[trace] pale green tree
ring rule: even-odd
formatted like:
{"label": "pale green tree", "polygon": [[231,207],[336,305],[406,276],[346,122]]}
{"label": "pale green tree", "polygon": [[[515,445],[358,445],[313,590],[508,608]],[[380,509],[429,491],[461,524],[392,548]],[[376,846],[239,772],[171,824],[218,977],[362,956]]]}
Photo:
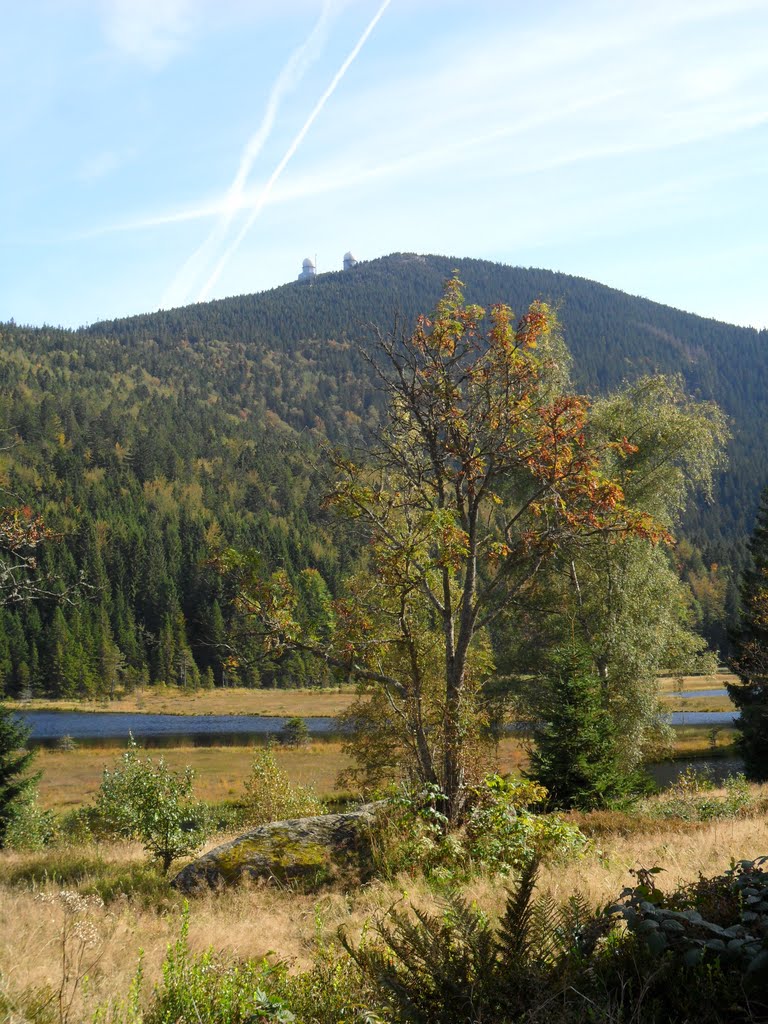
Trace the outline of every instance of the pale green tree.
{"label": "pale green tree", "polygon": [[[714,403],[695,401],[687,395],[680,377],[645,377],[593,405],[590,428],[605,445],[607,471],[620,483],[627,501],[667,528],[668,544],[650,545],[637,538],[593,535],[563,546],[539,581],[539,588],[513,631],[507,632],[509,665],[533,670],[569,637],[590,653],[602,686],[603,704],[615,727],[618,754],[628,769],[634,768],[665,731],[659,713],[657,678],[663,672],[712,671],[716,661],[695,629],[691,591],[675,570],[673,533],[688,500],[695,494],[710,499],[713,473],[722,464],[728,432],[724,416]],[[524,706],[534,713],[546,695],[518,680]],[[626,437],[634,449],[617,458],[611,440]]]}

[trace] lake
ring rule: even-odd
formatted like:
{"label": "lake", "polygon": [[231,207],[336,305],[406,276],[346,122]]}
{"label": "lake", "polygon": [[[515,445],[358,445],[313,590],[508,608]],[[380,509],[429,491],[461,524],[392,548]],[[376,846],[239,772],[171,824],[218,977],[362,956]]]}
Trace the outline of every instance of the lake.
{"label": "lake", "polygon": [[[287,720],[283,717],[239,715],[196,715],[144,714],[117,712],[21,711],[16,713],[31,730],[30,738],[33,745],[47,747],[56,746],[62,737],[69,736],[81,746],[125,746],[131,733],[136,740],[155,747],[196,746],[228,746],[267,742],[268,737],[277,735]],[[335,735],[335,720],[330,717],[305,718],[309,733],[312,737],[330,739]]]}
{"label": "lake", "polygon": [[[155,748],[263,745],[271,738],[276,738],[287,719],[282,717],[239,715],[194,715],[144,714],[117,712],[22,711],[16,713],[31,729],[31,746],[55,748],[65,736],[71,737],[80,747],[125,748],[130,734],[143,745]],[[714,782],[719,783],[727,776],[741,771],[742,763],[738,758],[704,756],[663,761],[647,765],[646,769],[658,786],[665,787],[675,781],[681,772],[692,765],[709,771]],[[732,723],[738,712],[674,713],[669,717],[673,725],[719,726]],[[316,739],[331,740],[339,736],[333,717],[313,717],[305,719],[310,735]]]}
{"label": "lake", "polygon": [[726,696],[728,691],[724,689],[707,689],[688,691],[677,691],[672,693],[671,696],[685,699],[702,697],[702,698]]}
{"label": "lake", "polygon": [[[287,719],[283,717],[240,715],[180,715],[115,712],[19,711],[17,715],[31,728],[31,740],[34,745],[55,746],[62,737],[69,736],[83,746],[123,746],[128,740],[129,735],[152,746],[212,746],[263,743],[271,736],[277,736]],[[718,712],[675,712],[668,717],[672,725],[703,726],[721,726],[731,724],[738,715],[736,711]],[[336,721],[331,717],[304,718],[310,735],[316,738],[330,739],[338,735]]]}

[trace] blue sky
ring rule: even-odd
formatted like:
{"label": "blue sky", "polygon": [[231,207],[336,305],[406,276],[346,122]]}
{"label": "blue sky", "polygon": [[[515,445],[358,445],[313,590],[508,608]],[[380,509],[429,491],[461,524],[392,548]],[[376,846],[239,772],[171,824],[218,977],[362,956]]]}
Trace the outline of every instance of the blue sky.
{"label": "blue sky", "polygon": [[97,0],[7,0],[0,4],[0,120],[4,151],[0,167],[0,320],[75,326],[106,318],[263,289],[296,279],[304,256],[316,257],[319,271],[340,269],[345,250],[364,260],[396,251],[429,252],[562,270],[726,322],[768,327],[768,0],[646,0],[521,3],[516,0]]}

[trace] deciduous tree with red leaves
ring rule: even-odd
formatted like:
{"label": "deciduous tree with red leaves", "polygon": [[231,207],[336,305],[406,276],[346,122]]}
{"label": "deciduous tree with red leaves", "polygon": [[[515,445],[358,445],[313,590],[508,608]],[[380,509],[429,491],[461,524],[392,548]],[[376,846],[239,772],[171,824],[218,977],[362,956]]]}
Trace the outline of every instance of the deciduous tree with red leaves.
{"label": "deciduous tree with red leaves", "polygon": [[436,786],[445,794],[445,813],[453,823],[461,819],[473,777],[473,753],[483,722],[480,687],[492,670],[488,630],[500,617],[514,615],[535,578],[561,547],[599,534],[659,540],[665,532],[650,515],[630,507],[619,484],[605,474],[605,464],[635,450],[626,440],[597,443],[589,432],[589,402],[564,391],[566,356],[553,311],[536,301],[517,322],[505,304],[486,311],[463,300],[461,281],[450,280],[433,316],[421,316],[410,335],[379,337],[372,359],[387,399],[388,422],[362,465],[336,452],[330,455],[335,480],[325,502],[343,518],[358,524],[368,538],[367,566],[347,582],[347,593],[332,605],[333,628],[323,644],[301,629],[294,614],[297,599],[284,573],[261,582],[240,563],[239,605],[250,616],[258,619],[272,649],[308,649],[373,688],[367,707],[379,709],[380,734],[367,737],[383,757],[395,758],[414,780]]}

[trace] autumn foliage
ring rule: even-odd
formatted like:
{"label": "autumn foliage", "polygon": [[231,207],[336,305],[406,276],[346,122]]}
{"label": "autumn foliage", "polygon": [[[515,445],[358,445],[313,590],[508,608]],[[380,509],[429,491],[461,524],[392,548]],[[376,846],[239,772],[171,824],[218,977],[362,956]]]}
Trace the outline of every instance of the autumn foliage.
{"label": "autumn foliage", "polygon": [[379,721],[357,722],[359,731],[377,735],[376,750],[418,781],[441,787],[451,821],[462,815],[484,721],[481,687],[493,669],[487,630],[501,617],[515,614],[539,572],[562,546],[597,534],[657,541],[667,535],[649,514],[628,506],[622,488],[603,467],[636,450],[628,441],[597,442],[590,431],[589,402],[564,390],[566,354],[559,337],[556,317],[544,302],[536,302],[516,323],[508,306],[496,305],[489,312],[464,302],[459,280],[452,279],[432,317],[420,316],[411,335],[379,337],[372,359],[388,401],[388,422],[363,465],[336,451],[328,454],[335,478],[325,505],[363,530],[369,541],[366,566],[347,582],[347,592],[332,608],[333,628],[325,644],[311,643],[294,618],[295,598],[285,573],[240,586],[240,607],[260,621],[272,649],[308,648],[365,684],[376,684],[376,696],[367,706]]}

